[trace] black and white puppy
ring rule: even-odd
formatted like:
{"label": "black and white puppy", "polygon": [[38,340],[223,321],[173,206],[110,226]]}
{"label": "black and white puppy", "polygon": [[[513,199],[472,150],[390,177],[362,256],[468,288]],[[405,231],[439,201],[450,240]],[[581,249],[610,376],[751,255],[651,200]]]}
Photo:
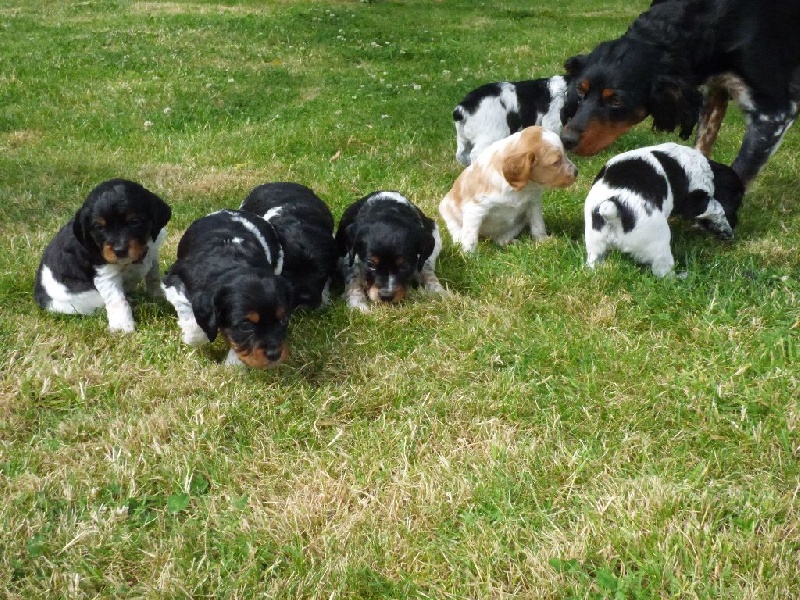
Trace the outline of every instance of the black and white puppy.
{"label": "black and white puppy", "polygon": [[166,298],[175,307],[185,344],[198,345],[215,340],[219,331],[230,346],[226,364],[261,368],[283,361],[288,353],[285,341],[293,303],[291,284],[280,275],[283,264],[283,251],[272,225],[261,217],[247,211],[223,210],[202,217],[191,224],[179,242],[176,262],[168,269],[162,284]]}
{"label": "black and white puppy", "polygon": [[345,297],[349,306],[367,312],[369,308],[368,300],[375,302],[397,303],[402,302],[410,285],[422,285],[426,291],[440,293],[444,291],[435,274],[435,263],[441,249],[441,241],[437,224],[400,193],[395,191],[378,191],[365,196],[348,207],[342,217],[336,235],[340,269],[345,283]]}
{"label": "black and white puppy", "polygon": [[483,150],[494,142],[533,125],[541,126],[558,134],[561,130],[561,110],[563,106],[567,84],[563,75],[554,77],[512,82],[505,81],[485,84],[468,93],[453,112],[457,140],[456,161],[465,166],[469,166]]}
{"label": "black and white puppy", "polygon": [[36,302],[46,310],[57,313],[87,315],[105,306],[110,331],[132,332],[135,328],[132,312],[126,296],[143,278],[148,292],[155,297],[161,296],[159,268],[159,250],[166,236],[166,226],[171,216],[171,209],[162,199],[139,184],[125,179],[111,179],[100,184],[92,190],[72,219],[62,227],[44,251],[35,279],[34,296]]}
{"label": "black and white puppy", "polygon": [[614,248],[631,255],[638,262],[650,265],[657,278],[671,273],[675,262],[670,249],[671,231],[667,220],[670,215],[678,215],[706,228],[722,239],[732,239],[744,190],[743,182],[730,167],[707,159],[699,150],[673,143],[666,143],[623,153],[614,157],[601,169],[585,201],[585,239],[588,267],[593,268],[602,261],[608,250]]}
{"label": "black and white puppy", "polygon": [[327,205],[309,188],[301,184],[289,182],[277,182],[260,185],[253,189],[239,208],[258,214],[273,225],[284,252],[283,276],[293,285],[295,306],[303,306],[313,309],[329,304],[329,291],[330,281],[336,270],[337,254],[334,239],[334,219]]}

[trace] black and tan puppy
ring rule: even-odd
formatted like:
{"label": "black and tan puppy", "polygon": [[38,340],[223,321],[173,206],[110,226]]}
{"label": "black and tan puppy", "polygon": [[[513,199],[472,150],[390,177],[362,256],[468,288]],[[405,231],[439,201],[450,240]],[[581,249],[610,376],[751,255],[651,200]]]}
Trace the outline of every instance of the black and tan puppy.
{"label": "black and tan puppy", "polygon": [[67,314],[90,314],[100,308],[106,307],[109,331],[133,332],[135,327],[131,308],[125,295],[144,278],[147,290],[153,296],[161,296],[158,262],[160,248],[166,236],[165,227],[171,216],[170,207],[156,195],[137,183],[123,179],[110,179],[94,188],[74,216],[58,233],[46,248],[36,274],[34,296],[37,303],[48,311]]}
{"label": "black and tan puppy", "polygon": [[247,211],[223,210],[200,218],[191,224],[179,242],[176,261],[168,270],[163,281],[164,295],[176,309],[184,343],[198,345],[215,340],[219,331],[231,347],[225,364],[262,368],[283,361],[288,353],[285,341],[293,302],[291,284],[280,275],[283,263],[283,251],[272,226],[261,217]]}
{"label": "black and tan puppy", "polygon": [[303,306],[313,309],[329,303],[329,291],[330,281],[336,269],[337,255],[334,240],[334,219],[327,205],[309,188],[301,184],[289,182],[276,182],[260,185],[253,189],[239,208],[259,215],[273,225],[284,252],[283,276],[293,285],[295,306]]}
{"label": "black and tan puppy", "polygon": [[377,191],[366,196],[348,207],[341,219],[336,235],[339,263],[345,286],[345,296],[350,307],[369,311],[368,299],[374,302],[398,303],[402,301],[411,285],[418,284],[428,291],[440,293],[444,291],[434,272],[436,260],[441,249],[441,241],[437,224],[400,193],[395,191]]}

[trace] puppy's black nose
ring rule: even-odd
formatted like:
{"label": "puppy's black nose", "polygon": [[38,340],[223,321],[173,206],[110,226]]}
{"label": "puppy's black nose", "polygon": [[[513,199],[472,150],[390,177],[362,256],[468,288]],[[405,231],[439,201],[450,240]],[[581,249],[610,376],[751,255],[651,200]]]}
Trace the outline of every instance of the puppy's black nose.
{"label": "puppy's black nose", "polygon": [[560,136],[561,140],[566,150],[571,150],[575,148],[580,141],[580,134],[570,129],[562,129]]}
{"label": "puppy's black nose", "polygon": [[266,356],[270,362],[276,362],[280,360],[282,355],[282,350],[281,346],[276,348],[270,349],[266,351]]}
{"label": "puppy's black nose", "polygon": [[113,249],[114,253],[117,258],[123,258],[127,257],[128,253],[128,249],[127,245],[123,246],[115,246]]}
{"label": "puppy's black nose", "polygon": [[387,302],[391,302],[394,298],[394,294],[392,293],[380,293],[379,296],[382,301]]}

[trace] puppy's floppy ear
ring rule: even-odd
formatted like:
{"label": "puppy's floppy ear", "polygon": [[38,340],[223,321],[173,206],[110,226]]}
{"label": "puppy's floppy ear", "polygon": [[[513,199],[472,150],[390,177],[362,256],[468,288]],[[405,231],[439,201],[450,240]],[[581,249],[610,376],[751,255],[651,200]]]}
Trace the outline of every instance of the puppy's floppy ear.
{"label": "puppy's floppy ear", "polygon": [[164,228],[171,218],[171,208],[158,196],[146,189],[149,198],[150,208],[150,216],[152,224],[151,229],[151,238],[155,241],[162,228]]}
{"label": "puppy's floppy ear", "polygon": [[100,250],[91,235],[92,219],[91,209],[84,205],[76,213],[73,219],[73,232],[79,243],[87,249],[92,256],[96,258],[100,257]]}
{"label": "puppy's floppy ear", "polygon": [[565,73],[568,79],[574,78],[582,71],[585,66],[587,58],[587,55],[576,55],[569,58],[565,61],[564,66]]}
{"label": "puppy's floppy ear", "polygon": [[346,227],[345,231],[348,251],[347,255],[349,267],[352,267],[357,253],[356,247],[357,231],[358,228],[356,223],[352,222]]}
{"label": "puppy's floppy ear", "polygon": [[502,172],[503,176],[513,189],[519,191],[529,182],[532,168],[535,158],[535,153],[528,149],[513,149],[503,158],[502,167]]}
{"label": "puppy's floppy ear", "polygon": [[435,224],[433,220],[426,216],[422,215],[422,219],[424,226],[424,231],[422,231],[418,242],[417,267],[417,271],[421,270],[427,260],[433,253],[435,246],[435,240],[433,234]]}
{"label": "puppy's floppy ear", "polygon": [[218,324],[214,299],[206,294],[196,294],[192,299],[192,310],[196,321],[208,338],[211,343],[216,339],[218,330]]}
{"label": "puppy's floppy ear", "polygon": [[653,118],[653,128],[657,131],[672,131],[679,127],[679,134],[682,139],[687,139],[691,134],[698,120],[702,102],[702,95],[697,88],[682,78],[665,75],[656,78],[652,86],[649,104],[649,110]]}

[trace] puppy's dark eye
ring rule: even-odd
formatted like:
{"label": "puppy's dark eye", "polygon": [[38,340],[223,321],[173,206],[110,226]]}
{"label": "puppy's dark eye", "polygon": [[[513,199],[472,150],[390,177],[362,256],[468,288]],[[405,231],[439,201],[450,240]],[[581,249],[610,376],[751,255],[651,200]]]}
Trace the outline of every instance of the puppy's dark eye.
{"label": "puppy's dark eye", "polygon": [[376,263],[370,260],[369,259],[366,263],[366,268],[370,270],[375,270],[377,267]]}

